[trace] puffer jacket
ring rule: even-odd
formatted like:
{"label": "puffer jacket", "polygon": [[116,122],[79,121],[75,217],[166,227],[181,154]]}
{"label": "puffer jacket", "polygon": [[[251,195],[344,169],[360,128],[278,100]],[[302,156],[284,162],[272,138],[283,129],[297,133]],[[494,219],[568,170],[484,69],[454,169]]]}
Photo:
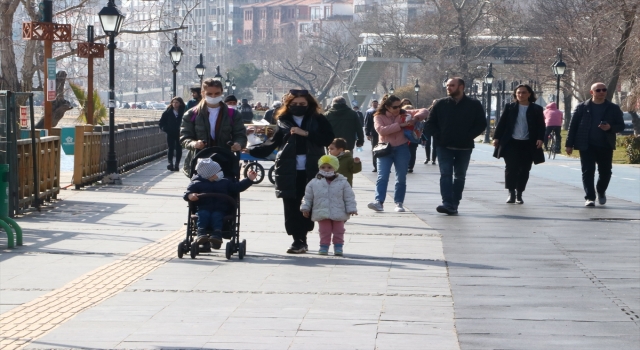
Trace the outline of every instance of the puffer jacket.
{"label": "puffer jacket", "polygon": [[352,186],[353,180],[353,174],[358,173],[362,171],[362,162],[355,163],[353,155],[350,151],[345,151],[343,154],[338,156],[339,164],[339,168],[337,173],[341,174],[347,178],[348,183]]}
{"label": "puffer jacket", "polygon": [[[180,141],[183,147],[187,149],[188,153],[185,159],[183,167],[183,171],[185,175],[189,176],[191,161],[197,151],[194,146],[197,141],[205,141],[208,147],[213,147],[215,146],[230,149],[228,142],[238,143],[245,149],[247,142],[246,129],[239,117],[232,120],[229,116],[228,108],[225,103],[220,103],[220,109],[217,121],[216,134],[216,140],[212,140],[210,133],[211,128],[209,120],[209,113],[206,107],[200,108],[201,104],[186,111],[183,116],[180,132]],[[194,113],[197,113],[194,122],[192,119]]]}
{"label": "puffer jacket", "polygon": [[563,118],[563,113],[557,109],[557,106],[555,102],[550,102],[552,103],[547,104],[546,108],[544,111],[544,115],[545,123],[547,127],[556,126],[562,126]]}
{"label": "puffer jacket", "polygon": [[307,184],[304,197],[300,209],[302,211],[310,211],[312,221],[318,221],[328,219],[336,221],[347,221],[351,215],[348,214],[357,212],[357,205],[354,192],[344,176],[338,173],[335,179],[329,183],[325,178],[319,176],[313,179]]}

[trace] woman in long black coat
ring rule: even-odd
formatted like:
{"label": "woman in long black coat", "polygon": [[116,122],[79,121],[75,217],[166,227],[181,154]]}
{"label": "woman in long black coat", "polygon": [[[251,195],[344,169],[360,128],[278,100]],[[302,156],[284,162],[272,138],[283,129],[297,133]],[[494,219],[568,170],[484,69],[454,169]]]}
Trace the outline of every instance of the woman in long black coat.
{"label": "woman in long black coat", "polygon": [[325,148],[329,146],[334,139],[334,135],[331,125],[322,114],[316,99],[305,90],[290,90],[289,94],[284,99],[283,104],[275,113],[278,129],[273,138],[262,146],[254,148],[249,152],[253,156],[263,158],[271,154],[275,149],[279,148],[275,163],[275,174],[276,196],[283,199],[285,226],[287,234],[293,236],[293,243],[286,253],[297,254],[304,253],[308,250],[307,239],[307,233],[313,230],[314,224],[310,218],[303,217],[300,207],[307,183],[318,174],[318,162],[321,156],[325,154]]}
{"label": "woman in long black coat", "polygon": [[[183,115],[185,111],[185,103],[181,97],[174,97],[166,110],[162,114],[159,124],[160,128],[167,134],[168,152],[168,162],[167,169],[171,171],[179,171],[179,165],[182,155],[182,148],[180,142],[180,129]],[[173,162],[174,152],[175,154],[175,162]]]}
{"label": "woman in long black coat", "polygon": [[494,157],[505,159],[505,188],[509,190],[509,196],[506,203],[512,203],[523,204],[522,194],[525,190],[528,181],[532,163],[538,164],[545,161],[542,147],[546,127],[542,107],[535,104],[536,96],[532,88],[525,83],[517,86],[513,93],[516,102],[507,104],[495,129],[493,144],[495,146]]}

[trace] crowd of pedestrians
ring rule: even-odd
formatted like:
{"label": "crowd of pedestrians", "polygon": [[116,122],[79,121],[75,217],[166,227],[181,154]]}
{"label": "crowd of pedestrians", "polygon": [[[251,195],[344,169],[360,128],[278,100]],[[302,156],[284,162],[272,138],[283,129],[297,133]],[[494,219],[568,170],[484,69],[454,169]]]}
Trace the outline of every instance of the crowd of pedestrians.
{"label": "crowd of pedestrians", "polygon": [[[361,160],[353,155],[353,148],[362,146],[366,137],[372,145],[373,171],[377,173],[374,198],[367,207],[377,212],[383,211],[392,168],[395,175],[393,200],[396,212],[405,212],[406,175],[413,170],[418,144],[425,145],[426,162],[439,165],[441,202],[436,212],[453,215],[458,213],[475,139],[487,129],[487,120],[481,103],[465,95],[465,81],[455,76],[446,82],[447,97],[435,100],[428,109],[413,109],[411,101],[387,94],[380,101],[374,99],[363,117],[357,108],[350,108],[343,97],[334,98],[331,107],[323,114],[318,101],[306,90],[292,90],[279,101],[274,103],[267,118],[279,127],[271,140],[248,151],[244,150],[247,142],[244,110],[236,111],[237,99],[232,95],[223,100],[223,85],[218,81],[209,78],[203,82],[200,101],[194,93],[195,106],[188,110],[181,98],[174,98],[161,120],[161,128],[166,132],[169,145],[169,170],[177,170],[182,146],[188,150],[184,170],[189,173],[188,165],[195,151],[211,146],[226,147],[233,151],[243,150],[258,158],[265,158],[277,150],[275,165],[275,195],[283,202],[285,230],[293,241],[287,252],[295,255],[308,251],[307,236],[317,221],[321,239],[320,254],[327,254],[332,242],[336,256],[343,253],[344,222],[352,215],[357,215],[355,197],[351,188],[354,174],[362,170]],[[513,102],[506,104],[496,125],[493,139],[494,157],[505,159],[505,187],[509,193],[506,204],[524,204],[523,196],[532,166],[545,161],[543,150],[550,132],[555,132],[558,145],[563,117],[553,102],[545,109],[536,103],[537,97],[530,85],[522,84],[513,89]],[[567,155],[575,149],[580,151],[586,206],[594,206],[596,198],[603,206],[606,202],[606,190],[610,180],[616,133],[624,129],[621,109],[606,99],[606,85],[597,82],[591,88],[592,98],[579,105],[573,114],[566,144]],[[594,185],[596,165],[600,176]],[[177,125],[181,125],[177,142]]]}

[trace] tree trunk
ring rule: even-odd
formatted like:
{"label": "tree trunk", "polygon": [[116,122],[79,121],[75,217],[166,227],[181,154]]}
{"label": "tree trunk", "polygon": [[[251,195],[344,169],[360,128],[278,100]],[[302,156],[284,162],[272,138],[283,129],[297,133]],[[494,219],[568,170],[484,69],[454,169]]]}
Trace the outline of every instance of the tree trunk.
{"label": "tree trunk", "polygon": [[[66,81],[67,73],[64,71],[59,71],[56,75],[56,99],[52,103],[52,127],[56,127],[60,120],[63,118],[66,111],[73,109],[70,102],[64,99],[64,89]],[[38,129],[44,128],[44,117],[37,122],[35,127]]]}
{"label": "tree trunk", "polygon": [[624,63],[624,54],[632,32],[635,21],[636,14],[638,9],[638,4],[634,4],[630,9],[623,10],[622,16],[624,20],[622,24],[622,34],[619,43],[614,52],[614,60],[613,64],[614,68],[612,75],[607,87],[608,90],[607,95],[607,100],[612,100],[613,94],[617,91],[617,87],[621,70]]}
{"label": "tree trunk", "polygon": [[564,89],[563,91],[564,99],[563,97],[564,111],[564,115],[563,128],[564,130],[568,130],[569,128],[572,116],[572,105],[573,96],[569,91],[568,89]]}
{"label": "tree trunk", "polygon": [[16,9],[19,4],[19,0],[0,0],[0,45],[3,51],[0,55],[0,89],[14,91],[20,91],[20,84],[15,59],[15,53],[13,39],[13,32],[12,28],[14,16]]}

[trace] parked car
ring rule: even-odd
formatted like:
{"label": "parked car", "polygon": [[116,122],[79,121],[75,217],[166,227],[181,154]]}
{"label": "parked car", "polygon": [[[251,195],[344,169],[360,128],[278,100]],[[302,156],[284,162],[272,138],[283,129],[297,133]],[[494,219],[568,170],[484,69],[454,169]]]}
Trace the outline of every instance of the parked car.
{"label": "parked car", "polygon": [[155,110],[163,110],[167,109],[168,106],[163,103],[153,103],[151,107]]}
{"label": "parked car", "polygon": [[625,129],[619,134],[623,135],[630,135],[634,134],[634,130],[632,120],[632,114],[629,112],[623,112],[623,117],[625,125]]}

